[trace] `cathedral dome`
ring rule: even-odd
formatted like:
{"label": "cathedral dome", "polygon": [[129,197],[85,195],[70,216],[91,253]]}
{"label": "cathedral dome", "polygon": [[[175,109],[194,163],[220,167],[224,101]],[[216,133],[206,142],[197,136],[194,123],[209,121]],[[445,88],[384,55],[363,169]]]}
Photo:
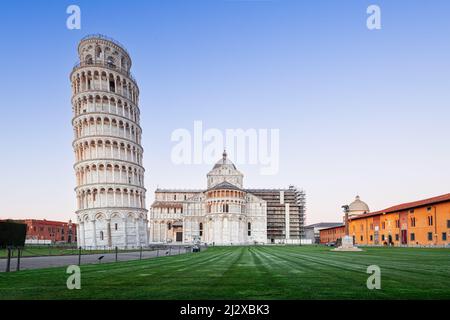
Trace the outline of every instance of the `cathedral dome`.
{"label": "cathedral dome", "polygon": [[236,166],[234,165],[232,161],[227,158],[227,154],[225,150],[223,153],[223,157],[214,165],[213,169],[215,169],[219,168],[223,166],[230,166],[234,169],[236,170]]}
{"label": "cathedral dome", "polygon": [[354,214],[360,214],[370,212],[369,206],[363,201],[362,200],[361,201],[359,196],[356,196],[355,200],[349,205],[349,213]]}
{"label": "cathedral dome", "polygon": [[207,188],[209,189],[223,182],[227,182],[239,188],[243,188],[243,175],[237,169],[233,162],[228,159],[226,151],[224,151],[221,159],[217,162],[215,164],[211,171],[207,175]]}

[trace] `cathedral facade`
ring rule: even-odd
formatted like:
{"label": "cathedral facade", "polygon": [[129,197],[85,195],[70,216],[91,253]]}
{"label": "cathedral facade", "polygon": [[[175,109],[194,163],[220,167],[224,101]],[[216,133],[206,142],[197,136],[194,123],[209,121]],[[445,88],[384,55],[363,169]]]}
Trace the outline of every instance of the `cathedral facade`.
{"label": "cathedral facade", "polygon": [[205,243],[215,245],[229,245],[275,243],[297,243],[301,241],[303,229],[304,213],[304,193],[292,187],[285,189],[245,189],[243,185],[243,175],[227,157],[226,151],[221,158],[207,175],[207,189],[201,190],[160,189],[155,190],[155,200],[150,209],[150,243]]}

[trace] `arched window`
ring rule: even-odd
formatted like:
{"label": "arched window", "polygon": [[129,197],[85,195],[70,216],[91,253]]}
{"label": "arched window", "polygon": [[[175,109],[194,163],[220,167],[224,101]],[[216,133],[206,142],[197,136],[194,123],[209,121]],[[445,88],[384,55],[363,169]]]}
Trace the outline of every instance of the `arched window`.
{"label": "arched window", "polygon": [[115,63],[115,59],[112,57],[110,55],[107,59],[107,65],[110,67],[114,68],[116,67]]}
{"label": "arched window", "polygon": [[228,204],[224,204],[223,207],[223,211],[224,213],[228,213],[229,211],[229,205]]}
{"label": "arched window", "polygon": [[87,64],[93,64],[93,59],[91,55],[87,55],[85,58],[86,65]]}
{"label": "arched window", "polygon": [[248,222],[248,236],[251,236],[251,224],[252,223]]}
{"label": "arched window", "polygon": [[102,51],[102,50],[99,46],[97,47],[96,48],[96,52],[95,50],[96,58],[100,58]]}
{"label": "arched window", "polygon": [[115,223],[115,228],[116,232],[118,229],[118,225],[119,224]]}
{"label": "arched window", "polygon": [[115,83],[114,78],[111,74],[109,78],[109,83],[110,91],[115,93]]}

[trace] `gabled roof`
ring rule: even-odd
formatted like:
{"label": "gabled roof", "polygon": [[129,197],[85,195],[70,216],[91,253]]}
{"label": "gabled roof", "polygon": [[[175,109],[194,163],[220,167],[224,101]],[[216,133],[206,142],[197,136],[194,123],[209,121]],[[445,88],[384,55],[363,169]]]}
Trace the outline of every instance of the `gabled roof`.
{"label": "gabled roof", "polygon": [[155,190],[155,194],[156,192],[161,193],[200,193],[204,191],[201,189],[164,189],[158,188]]}
{"label": "gabled roof", "polygon": [[345,228],[345,224],[341,223],[342,224],[336,224],[338,225],[322,228],[321,227],[320,231],[331,230],[329,229]]}
{"label": "gabled roof", "polygon": [[305,229],[310,228],[323,228],[323,229],[340,226],[344,225],[342,223],[342,222],[323,222],[319,223],[313,224],[306,226],[304,226]]}
{"label": "gabled roof", "polygon": [[183,206],[183,202],[181,201],[176,202],[174,201],[156,201],[150,206],[153,208],[182,208]]}
{"label": "gabled roof", "polygon": [[221,190],[225,189],[226,190],[237,190],[242,191],[242,189],[226,181],[224,181],[208,189],[207,191],[214,190]]}

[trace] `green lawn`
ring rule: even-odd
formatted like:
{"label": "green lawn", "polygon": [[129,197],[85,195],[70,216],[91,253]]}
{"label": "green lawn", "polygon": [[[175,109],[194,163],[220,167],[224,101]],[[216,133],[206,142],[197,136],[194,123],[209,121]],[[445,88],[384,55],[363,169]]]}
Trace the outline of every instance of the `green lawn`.
{"label": "green lawn", "polygon": [[[365,248],[363,252],[333,252],[324,247],[261,246],[259,247],[214,247],[200,253],[156,258],[147,260],[82,266],[81,290],[67,290],[66,285],[67,276],[64,268],[24,271],[8,274],[0,273],[0,299],[154,299],[417,299],[450,299],[450,249],[376,248]],[[381,269],[381,290],[367,290],[366,283],[368,276],[366,270],[369,265],[378,265]]]}

